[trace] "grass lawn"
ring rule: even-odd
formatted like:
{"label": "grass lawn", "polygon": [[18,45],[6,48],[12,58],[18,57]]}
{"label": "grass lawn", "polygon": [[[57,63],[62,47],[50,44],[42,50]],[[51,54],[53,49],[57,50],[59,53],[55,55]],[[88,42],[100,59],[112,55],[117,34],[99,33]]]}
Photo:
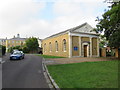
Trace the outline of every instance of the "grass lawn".
{"label": "grass lawn", "polygon": [[52,77],[61,89],[62,88],[117,88],[118,86],[118,62],[117,60],[115,61],[104,61],[90,62],[86,62],[70,64],[57,65],[53,65],[47,66],[50,73]]}
{"label": "grass lawn", "polygon": [[65,57],[53,56],[47,55],[43,55],[37,54],[37,56],[41,56],[45,58],[65,58]]}

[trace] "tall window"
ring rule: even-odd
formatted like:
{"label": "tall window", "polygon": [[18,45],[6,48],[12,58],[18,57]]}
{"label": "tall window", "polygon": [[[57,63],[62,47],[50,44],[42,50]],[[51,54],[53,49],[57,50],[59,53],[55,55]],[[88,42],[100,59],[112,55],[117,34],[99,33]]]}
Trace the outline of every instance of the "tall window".
{"label": "tall window", "polygon": [[63,51],[66,51],[66,41],[67,40],[63,39]]}
{"label": "tall window", "polygon": [[58,50],[58,43],[59,42],[55,41],[55,48],[57,52]]}
{"label": "tall window", "polygon": [[46,52],[46,42],[44,45],[44,52]]}
{"label": "tall window", "polygon": [[50,41],[49,46],[50,53],[52,50],[52,45]]}

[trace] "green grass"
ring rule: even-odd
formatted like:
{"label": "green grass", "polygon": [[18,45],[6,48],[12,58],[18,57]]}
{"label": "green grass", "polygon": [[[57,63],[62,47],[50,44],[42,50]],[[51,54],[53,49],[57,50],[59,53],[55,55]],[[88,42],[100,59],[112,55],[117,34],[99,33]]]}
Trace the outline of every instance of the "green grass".
{"label": "green grass", "polygon": [[62,88],[117,88],[118,86],[118,61],[116,60],[114,61],[106,61],[90,62],[86,62],[70,64],[57,65],[53,65],[47,66],[50,73],[52,77],[61,89]]}
{"label": "green grass", "polygon": [[66,57],[55,56],[47,55],[43,55],[37,54],[37,56],[41,56],[45,58],[64,58]]}

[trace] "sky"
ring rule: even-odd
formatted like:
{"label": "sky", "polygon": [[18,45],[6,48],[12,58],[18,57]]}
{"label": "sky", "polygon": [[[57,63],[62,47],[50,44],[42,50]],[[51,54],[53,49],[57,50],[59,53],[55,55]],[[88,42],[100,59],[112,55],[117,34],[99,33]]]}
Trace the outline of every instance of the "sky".
{"label": "sky", "polygon": [[95,21],[96,19],[96,17],[101,17],[102,15],[105,11],[105,9],[108,9],[108,3],[104,3],[105,0],[0,0],[0,38],[13,38],[14,34],[16,36],[19,32],[20,36],[20,37],[24,37],[24,38],[33,36],[38,38],[43,39],[53,34],[69,29],[77,26],[82,24],[86,22],[94,28],[96,27],[97,22]]}

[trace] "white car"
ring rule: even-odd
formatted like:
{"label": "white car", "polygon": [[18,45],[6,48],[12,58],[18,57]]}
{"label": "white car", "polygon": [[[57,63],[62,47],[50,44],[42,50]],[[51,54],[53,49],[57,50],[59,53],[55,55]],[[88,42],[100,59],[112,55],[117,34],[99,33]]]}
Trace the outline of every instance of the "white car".
{"label": "white car", "polygon": [[21,53],[21,51],[18,51],[14,52],[14,53],[10,55],[10,60],[14,60],[12,59],[17,60],[19,60],[20,58],[20,60],[23,59],[24,59],[24,55],[25,54]]}
{"label": "white car", "polygon": [[24,57],[26,55],[22,52],[24,51],[19,51],[21,52]]}

